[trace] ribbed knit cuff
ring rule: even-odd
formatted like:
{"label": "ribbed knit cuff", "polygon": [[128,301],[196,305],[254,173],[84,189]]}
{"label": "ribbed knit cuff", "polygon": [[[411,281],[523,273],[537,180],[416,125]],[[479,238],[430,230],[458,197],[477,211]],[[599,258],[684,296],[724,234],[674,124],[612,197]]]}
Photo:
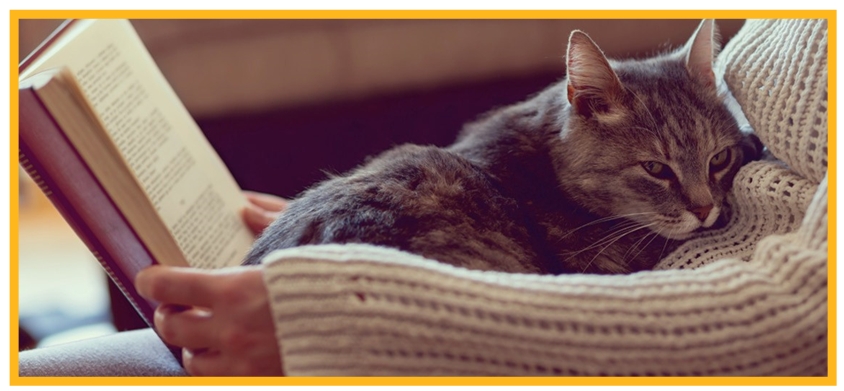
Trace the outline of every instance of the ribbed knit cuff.
{"label": "ribbed knit cuff", "polygon": [[461,270],[393,250],[358,245],[309,247],[282,251],[268,256],[265,267],[286,373],[293,375],[529,375],[823,375],[826,370],[826,253],[809,251],[786,240],[765,250],[759,262],[724,261],[692,271],[661,271],[622,276],[533,276]]}

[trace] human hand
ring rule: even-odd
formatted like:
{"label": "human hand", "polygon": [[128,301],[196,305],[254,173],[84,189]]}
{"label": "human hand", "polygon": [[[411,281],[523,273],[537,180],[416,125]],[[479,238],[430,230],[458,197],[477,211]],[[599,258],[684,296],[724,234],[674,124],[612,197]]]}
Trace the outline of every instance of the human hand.
{"label": "human hand", "polygon": [[161,338],[168,343],[182,348],[183,365],[188,374],[196,376],[283,376],[280,353],[270,309],[268,295],[259,266],[245,266],[211,270],[155,265],[143,270],[136,276],[135,285],[141,296],[161,303],[154,313],[154,324]]}
{"label": "human hand", "polygon": [[289,201],[283,198],[268,194],[248,191],[242,191],[249,203],[243,212],[243,218],[249,229],[257,236],[279,216],[287,207]]}

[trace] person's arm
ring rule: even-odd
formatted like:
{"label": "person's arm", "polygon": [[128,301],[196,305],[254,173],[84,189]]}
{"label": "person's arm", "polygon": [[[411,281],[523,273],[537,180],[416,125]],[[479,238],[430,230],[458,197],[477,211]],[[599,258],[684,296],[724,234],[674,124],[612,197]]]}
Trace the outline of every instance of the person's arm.
{"label": "person's arm", "polygon": [[541,276],[472,271],[451,267],[398,251],[366,245],[329,245],[294,248],[271,254],[264,260],[264,275],[287,376],[783,376],[825,376],[827,372],[827,227],[826,186],[823,182],[798,232],[770,236],[760,242],[750,262],[727,258],[693,270],[667,270],[615,276],[583,275]]}
{"label": "person's arm", "polygon": [[208,308],[185,310],[166,303],[156,314],[156,327],[167,342],[185,347],[185,367],[192,375],[391,375],[662,375],[713,376],[736,375],[825,375],[827,359],[826,300],[826,268],[827,192],[823,181],[799,231],[762,240],[751,262],[724,260],[693,271],[659,271],[620,276],[569,275],[537,276],[471,271],[437,263],[399,251],[363,245],[331,245],[294,248],[269,255],[262,266],[211,271],[158,267],[146,269],[136,283],[143,295],[164,302]]}

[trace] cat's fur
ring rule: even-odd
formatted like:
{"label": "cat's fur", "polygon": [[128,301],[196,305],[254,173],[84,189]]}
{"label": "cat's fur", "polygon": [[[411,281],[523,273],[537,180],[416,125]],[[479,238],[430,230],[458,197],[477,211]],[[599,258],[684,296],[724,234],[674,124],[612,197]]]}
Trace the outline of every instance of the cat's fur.
{"label": "cat's fur", "polygon": [[[362,242],[392,247],[465,268],[530,273],[623,273],[648,269],[690,234],[724,219],[725,196],[740,165],[758,157],[761,147],[756,138],[741,133],[717,89],[711,65],[718,47],[714,22],[705,20],[683,48],[651,59],[609,62],[586,34],[575,30],[570,37],[567,55],[567,78],[524,102],[492,112],[466,127],[456,143],[447,148],[407,145],[394,148],[348,174],[330,179],[302,194],[258,239],[246,261],[255,264],[271,250],[309,244]],[[728,148],[726,167],[716,171],[717,156]],[[670,171],[648,162],[663,163]]]}

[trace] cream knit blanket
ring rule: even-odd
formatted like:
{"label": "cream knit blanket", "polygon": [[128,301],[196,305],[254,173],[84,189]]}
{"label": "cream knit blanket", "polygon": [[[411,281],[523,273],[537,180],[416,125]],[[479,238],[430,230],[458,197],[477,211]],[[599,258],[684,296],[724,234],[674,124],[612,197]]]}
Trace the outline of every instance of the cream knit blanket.
{"label": "cream knit blanket", "polygon": [[752,127],[776,158],[746,165],[736,178],[733,222],[727,227],[689,242],[659,263],[658,270],[620,276],[577,275],[539,276],[473,271],[455,268],[399,251],[363,245],[331,245],[297,248],[274,253],[265,258],[264,277],[269,290],[285,372],[289,375],[618,375],[735,375],[758,376],[826,375],[827,371],[827,55],[827,32],[825,20],[751,20],[717,58],[725,80]]}

